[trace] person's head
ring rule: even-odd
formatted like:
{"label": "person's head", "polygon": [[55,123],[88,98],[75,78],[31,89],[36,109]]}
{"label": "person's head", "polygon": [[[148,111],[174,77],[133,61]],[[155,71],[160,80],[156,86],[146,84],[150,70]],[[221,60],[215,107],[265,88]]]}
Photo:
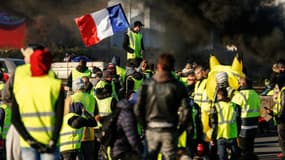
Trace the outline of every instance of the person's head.
{"label": "person's head", "polygon": [[140,32],[142,27],[145,25],[141,24],[143,23],[139,21],[135,21],[132,29],[134,30],[132,31],[139,32]]}
{"label": "person's head", "polygon": [[32,77],[38,76],[42,76],[47,75],[51,67],[52,60],[52,56],[48,49],[46,48],[42,50],[40,49],[33,50],[35,51],[30,55],[31,73]]}
{"label": "person's head", "polygon": [[246,87],[247,88],[251,88],[252,86],[252,81],[251,80],[246,78],[247,77],[240,77],[238,83],[240,88]]}
{"label": "person's head", "polygon": [[92,77],[96,78],[100,78],[104,75],[103,74],[102,70],[98,67],[94,66],[92,72]]}
{"label": "person's head", "polygon": [[195,84],[196,80],[195,73],[192,71],[191,73],[190,71],[187,77],[187,85],[190,86]]}
{"label": "person's head", "polygon": [[223,72],[218,72],[216,75],[216,81],[218,88],[225,88],[229,86],[228,81],[228,74],[227,73],[222,71]]}
{"label": "person's head", "polygon": [[89,77],[85,76],[81,76],[83,77],[81,78],[84,83],[88,83],[89,81]]}
{"label": "person's head", "polygon": [[174,54],[167,53],[163,53],[161,54],[160,54],[158,58],[157,69],[159,71],[165,71],[170,72],[174,70],[175,60],[174,56],[172,55]]}
{"label": "person's head", "polygon": [[30,57],[35,50],[44,50],[45,48],[45,47],[39,44],[29,44],[26,48],[22,48],[20,49],[22,54],[23,54],[25,63],[29,64],[30,62]]}
{"label": "person's head", "polygon": [[87,67],[85,66],[87,66],[87,64],[86,60],[82,59],[80,59],[79,64],[81,66]]}
{"label": "person's head", "polygon": [[218,101],[222,100],[226,100],[228,97],[228,93],[226,88],[219,88],[217,92],[217,99]]}
{"label": "person's head", "polygon": [[77,79],[72,82],[72,89],[74,92],[79,91],[81,90],[82,92],[85,88],[85,85],[83,80],[80,78]]}
{"label": "person's head", "polygon": [[194,71],[196,79],[196,80],[200,80],[204,78],[204,70],[202,66],[198,65],[195,69]]}
{"label": "person's head", "polygon": [[112,74],[112,73],[109,69],[105,69],[103,72],[103,76],[104,80],[109,81],[111,81],[113,77]]}
{"label": "person's head", "polygon": [[143,71],[148,70],[146,69],[150,69],[149,68],[147,60],[144,59],[144,61],[143,59],[140,65],[140,69]]}
{"label": "person's head", "polygon": [[280,59],[277,61],[277,65],[279,72],[284,72],[285,70],[285,60],[284,59]]}

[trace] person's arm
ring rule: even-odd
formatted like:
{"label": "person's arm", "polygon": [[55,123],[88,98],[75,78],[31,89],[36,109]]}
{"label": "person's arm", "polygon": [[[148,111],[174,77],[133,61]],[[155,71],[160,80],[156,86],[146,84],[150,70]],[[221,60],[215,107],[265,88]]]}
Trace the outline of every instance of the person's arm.
{"label": "person's arm", "polygon": [[53,139],[56,143],[59,137],[60,133],[60,132],[62,125],[63,120],[64,104],[64,92],[63,87],[61,90],[55,106],[55,120],[54,129],[52,133],[52,141]]}
{"label": "person's arm", "polygon": [[5,110],[2,108],[0,108],[0,125],[2,129],[2,133],[1,131],[0,135],[1,140],[3,136],[4,123],[5,117]]}
{"label": "person's arm", "polygon": [[134,53],[134,49],[130,48],[129,45],[129,35],[128,37],[127,32],[124,37],[123,46],[123,47],[125,50],[126,51],[130,53]]}
{"label": "person's arm", "polygon": [[143,37],[141,40],[141,50],[144,51],[144,46]]}
{"label": "person's arm", "polygon": [[67,86],[70,87],[71,90],[72,86],[72,71],[71,71],[68,77],[67,82]]}
{"label": "person's arm", "polygon": [[280,97],[280,111],[277,116],[279,118],[285,119],[285,90],[281,92]]}
{"label": "person's arm", "polygon": [[211,109],[210,115],[209,118],[209,122],[212,129],[211,140],[211,141],[215,143],[217,135],[218,123],[218,118],[217,111],[215,106],[214,105]]}
{"label": "person's arm", "polygon": [[143,85],[142,85],[140,90],[138,92],[138,96],[137,101],[134,107],[134,113],[137,119],[141,124],[144,129],[146,128],[145,116],[146,112],[145,114],[146,110],[145,112],[146,105],[147,89],[148,88],[147,84],[143,83]]}
{"label": "person's arm", "polygon": [[95,119],[94,118],[92,119],[87,119],[80,116],[75,116],[71,117],[68,121],[68,125],[69,125],[73,128],[80,129],[78,128],[87,127],[93,127],[97,126],[97,123]]}

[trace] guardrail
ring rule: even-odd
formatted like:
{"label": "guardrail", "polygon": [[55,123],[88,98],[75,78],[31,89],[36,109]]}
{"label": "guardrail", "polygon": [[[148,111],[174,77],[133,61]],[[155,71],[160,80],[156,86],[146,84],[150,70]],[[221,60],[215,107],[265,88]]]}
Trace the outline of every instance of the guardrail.
{"label": "guardrail", "polygon": [[[52,63],[51,68],[55,73],[59,79],[67,79],[69,75],[73,68],[76,68],[74,67],[78,66],[79,62],[54,62],[56,63]],[[87,62],[87,66],[92,72],[93,67],[98,67],[103,70],[104,66],[104,62],[100,61],[96,61],[92,62]]]}

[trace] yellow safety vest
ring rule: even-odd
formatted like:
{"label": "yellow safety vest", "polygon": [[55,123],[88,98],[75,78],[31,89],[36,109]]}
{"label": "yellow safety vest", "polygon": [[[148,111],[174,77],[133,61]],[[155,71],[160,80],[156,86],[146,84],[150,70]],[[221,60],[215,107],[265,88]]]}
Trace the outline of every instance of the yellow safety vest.
{"label": "yellow safety vest", "polygon": [[86,76],[90,78],[91,77],[91,73],[93,73],[88,69],[83,72],[79,72],[75,67],[72,71],[72,81],[73,81],[80,78],[84,76]]}
{"label": "yellow safety vest", "polygon": [[[143,78],[140,80],[135,79],[133,76],[131,76],[126,79],[131,78],[132,79],[134,83],[133,90],[134,91],[136,91],[134,92],[138,91],[144,80]],[[128,84],[125,85],[128,86]],[[125,89],[128,90],[128,88]]]}
{"label": "yellow safety vest", "polygon": [[134,53],[129,53],[128,51],[127,55],[127,59],[143,58],[142,57],[141,50],[141,46],[142,34],[139,32],[137,32],[137,33],[130,30],[127,33],[127,34],[129,38],[129,47],[133,49],[134,49]]}
{"label": "yellow safety vest", "polygon": [[72,102],[79,102],[83,104],[86,110],[87,111],[92,115],[94,115],[94,111],[96,102],[94,97],[90,94],[82,91],[79,91],[75,92],[72,96],[71,94],[71,98]]}
{"label": "yellow safety vest", "polygon": [[195,85],[194,91],[193,95],[194,93],[194,99],[195,103],[197,103],[201,108],[203,94],[206,87],[207,79],[202,79],[204,80],[197,81]]}
{"label": "yellow safety vest", "polygon": [[[14,93],[17,92],[18,87],[18,83],[22,83],[22,79],[25,77],[30,77],[31,75],[31,73],[30,64],[25,64],[18,66],[15,71],[14,78],[13,91]],[[55,73],[51,70],[49,70],[48,75],[51,77],[56,77]]]}
{"label": "yellow safety vest", "polygon": [[102,117],[110,115],[112,113],[111,106],[112,101],[113,97],[112,96],[102,99],[97,99],[99,98],[95,97],[96,99],[99,112],[99,115]]}
{"label": "yellow safety vest", "polygon": [[126,69],[122,67],[116,65],[116,70],[117,76],[118,74],[121,79],[123,83],[124,82],[126,74]]}
{"label": "yellow safety vest", "polygon": [[11,108],[6,104],[1,104],[0,107],[4,109],[5,115],[4,123],[3,128],[0,128],[0,132],[2,136],[3,139],[6,139],[6,136],[9,128],[11,124]]}
{"label": "yellow safety vest", "polygon": [[73,150],[80,149],[81,145],[81,141],[83,129],[82,128],[78,129],[72,128],[72,127],[68,125],[68,121],[71,117],[75,116],[79,116],[78,114],[74,113],[69,113],[64,116],[62,128],[60,134],[60,152],[71,150]]}
{"label": "yellow safety vest", "polygon": [[[100,80],[96,85],[93,90],[94,90],[93,95],[94,96],[96,96],[96,89],[100,88],[104,88],[105,86],[106,84],[107,86],[107,82],[103,80]],[[119,98],[118,100],[118,95],[115,88],[115,84],[113,80],[111,83],[112,91],[112,95],[118,102]]]}
{"label": "yellow safety vest", "polygon": [[[90,94],[82,91],[77,91],[79,92],[75,92],[71,97],[72,102],[79,102],[83,104],[87,112],[88,112],[92,115],[94,115],[94,111],[96,102],[94,97]],[[95,138],[93,127],[85,127],[84,126],[83,131],[82,141],[89,141],[94,140],[94,136]]]}
{"label": "yellow safety vest", "polygon": [[224,138],[226,139],[237,138],[238,134],[237,119],[237,117],[236,119],[238,113],[237,112],[235,105],[230,102],[223,102],[221,101],[215,104],[215,106],[217,111],[218,123],[217,135],[216,139]]}
{"label": "yellow safety vest", "polygon": [[[18,86],[17,92],[14,92],[17,101],[19,106],[19,110],[21,117],[23,123],[30,135],[38,141],[44,144],[48,144],[49,141],[52,137],[52,132],[55,122],[55,117],[54,108],[61,89],[61,80],[56,79],[46,75],[47,76],[35,77],[25,77],[21,79],[21,80],[24,85]],[[30,145],[21,138],[20,142],[22,147],[28,147]],[[20,84],[14,84],[19,85]]]}
{"label": "yellow safety vest", "polygon": [[285,89],[285,85],[284,88],[283,86],[278,94],[277,101],[277,102],[273,107],[273,111],[274,115],[275,115],[279,113],[280,113],[281,107],[281,94]]}
{"label": "yellow safety vest", "polygon": [[246,118],[259,117],[260,115],[260,98],[258,94],[253,90],[252,89],[250,90],[242,90],[238,92],[233,96],[232,101],[234,103],[238,104],[241,108],[241,118]]}

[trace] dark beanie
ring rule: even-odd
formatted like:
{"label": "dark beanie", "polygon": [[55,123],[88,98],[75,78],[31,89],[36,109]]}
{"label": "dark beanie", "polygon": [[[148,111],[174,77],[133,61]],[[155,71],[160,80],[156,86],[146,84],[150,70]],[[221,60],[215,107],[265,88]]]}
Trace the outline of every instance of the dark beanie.
{"label": "dark beanie", "polygon": [[41,76],[46,75],[48,72],[51,66],[52,61],[52,57],[48,49],[42,49],[44,50],[37,49],[39,50],[35,50],[30,57],[31,73],[32,77]]}

